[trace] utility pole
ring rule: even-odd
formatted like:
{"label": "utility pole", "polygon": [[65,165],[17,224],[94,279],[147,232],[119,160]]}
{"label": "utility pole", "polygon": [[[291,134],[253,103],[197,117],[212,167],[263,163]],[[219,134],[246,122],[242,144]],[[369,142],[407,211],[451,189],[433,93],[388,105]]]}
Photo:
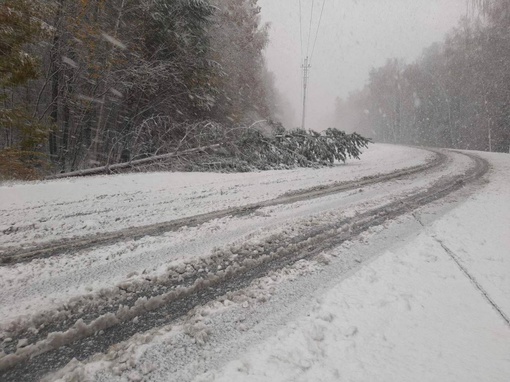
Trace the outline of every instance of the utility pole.
{"label": "utility pole", "polygon": [[302,66],[303,70],[303,98],[302,119],[302,126],[301,124],[302,129],[305,129],[306,107],[307,91],[307,86],[309,75],[309,71],[311,67],[309,63],[309,59],[310,58],[306,57]]}
{"label": "utility pole", "polygon": [[491,118],[489,118],[488,121],[488,138],[489,148],[489,152],[492,152],[492,139],[491,122]]}

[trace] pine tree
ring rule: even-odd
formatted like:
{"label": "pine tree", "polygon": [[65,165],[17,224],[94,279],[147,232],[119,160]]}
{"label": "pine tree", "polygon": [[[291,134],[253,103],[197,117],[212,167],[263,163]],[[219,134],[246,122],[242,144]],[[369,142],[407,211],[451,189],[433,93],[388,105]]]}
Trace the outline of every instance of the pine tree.
{"label": "pine tree", "polygon": [[30,113],[29,106],[20,102],[14,103],[15,96],[14,91],[17,87],[21,86],[38,77],[39,73],[39,61],[25,50],[26,46],[34,43],[49,31],[43,22],[38,18],[44,10],[42,6],[29,0],[8,0],[0,4],[0,101],[2,105],[0,109],[0,129],[1,133],[0,142],[0,177],[15,178],[32,178],[36,176],[36,168],[42,164],[40,149],[46,138],[48,127],[40,123]]}

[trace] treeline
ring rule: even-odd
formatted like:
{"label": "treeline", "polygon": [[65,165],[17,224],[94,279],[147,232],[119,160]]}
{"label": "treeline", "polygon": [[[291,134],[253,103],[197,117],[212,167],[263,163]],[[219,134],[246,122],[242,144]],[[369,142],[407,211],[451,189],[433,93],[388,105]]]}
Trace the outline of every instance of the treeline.
{"label": "treeline", "polygon": [[40,171],[64,172],[128,161],[160,154],[182,147],[189,134],[207,135],[193,130],[190,126],[200,126],[207,130],[208,123],[196,123],[209,120],[229,126],[248,125],[257,120],[278,118],[280,97],[273,85],[272,75],[267,71],[262,52],[268,41],[268,27],[260,22],[260,8],[255,0],[2,0],[0,5],[0,170],[3,176],[29,177]]}
{"label": "treeline", "polygon": [[479,5],[480,14],[475,20],[463,20],[458,27],[450,33],[444,42],[436,44],[425,50],[421,59],[409,66],[396,59],[389,60],[386,65],[371,72],[368,83],[365,88],[350,95],[346,101],[338,99],[335,114],[336,125],[347,130],[354,130],[372,137],[377,141],[463,149],[509,152],[510,144],[510,2],[506,0],[474,2]]}

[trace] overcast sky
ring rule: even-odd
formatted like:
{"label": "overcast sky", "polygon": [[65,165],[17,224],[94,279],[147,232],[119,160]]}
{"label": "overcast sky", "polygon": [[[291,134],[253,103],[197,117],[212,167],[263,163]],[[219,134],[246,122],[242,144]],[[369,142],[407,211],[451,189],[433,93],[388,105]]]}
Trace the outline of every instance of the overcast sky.
{"label": "overcast sky", "polygon": [[[466,0],[326,0],[325,8],[314,54],[312,58],[312,68],[310,73],[307,127],[322,130],[329,119],[337,96],[345,97],[349,92],[361,88],[366,83],[370,69],[383,65],[388,58],[397,57],[409,62],[416,60],[424,48],[436,41],[441,41],[447,32],[457,24],[460,18],[466,15]],[[295,127],[301,124],[301,86],[302,82],[299,10],[299,0],[259,0],[263,21],[271,23],[271,41],[266,53],[269,69],[276,75],[278,87],[292,105],[296,117],[294,121]],[[314,13],[312,19],[312,36],[309,49],[310,55],[318,23],[323,0],[302,0],[303,51],[306,56],[312,1],[314,5]]]}

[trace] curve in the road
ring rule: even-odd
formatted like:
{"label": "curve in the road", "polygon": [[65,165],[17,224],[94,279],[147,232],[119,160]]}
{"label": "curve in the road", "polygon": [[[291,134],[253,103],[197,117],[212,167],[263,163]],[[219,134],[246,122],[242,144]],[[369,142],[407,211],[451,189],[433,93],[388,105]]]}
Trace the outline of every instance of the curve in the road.
{"label": "curve in the road", "polygon": [[[315,256],[327,249],[335,247],[372,227],[434,201],[438,200],[462,187],[466,184],[482,177],[489,169],[489,164],[484,160],[474,155],[461,153],[471,158],[474,164],[466,173],[440,180],[428,189],[415,193],[384,206],[362,213],[351,219],[330,223],[309,229],[293,237],[276,239],[270,237],[255,256],[254,248],[249,248],[239,252],[236,266],[228,261],[229,257],[216,256],[212,265],[219,265],[222,270],[203,279],[198,273],[184,283],[189,287],[176,290],[171,281],[155,295],[148,293],[139,305],[131,303],[130,307],[118,312],[117,317],[112,313],[106,313],[116,319],[101,321],[102,325],[91,327],[96,332],[103,329],[102,336],[91,336],[87,330],[83,330],[83,335],[69,336],[67,342],[65,336],[61,336],[57,346],[51,347],[51,342],[46,342],[44,347],[34,348],[34,353],[12,354],[0,359],[0,378],[6,381],[35,380],[50,371],[62,367],[73,358],[82,360],[93,354],[107,350],[110,345],[127,339],[136,333],[170,323],[196,306],[202,305],[227,293],[245,287],[271,270],[280,269],[301,259]],[[132,321],[135,316],[140,319]]]}
{"label": "curve in the road", "polygon": [[240,216],[251,213],[261,208],[294,203],[300,201],[318,198],[337,193],[351,190],[365,186],[389,181],[427,171],[445,164],[448,156],[436,150],[430,150],[435,154],[434,159],[422,165],[396,171],[386,174],[363,178],[355,181],[338,183],[292,192],[270,200],[238,207],[197,215],[176,220],[144,226],[130,228],[102,234],[96,234],[79,238],[60,240],[43,244],[35,248],[21,250],[9,248],[3,248],[0,255],[0,266],[33,260],[33,259],[54,256],[68,252],[108,245],[128,239],[135,239],[146,236],[156,236],[167,232],[176,231],[184,226],[191,227],[198,226],[212,220],[232,216]]}

